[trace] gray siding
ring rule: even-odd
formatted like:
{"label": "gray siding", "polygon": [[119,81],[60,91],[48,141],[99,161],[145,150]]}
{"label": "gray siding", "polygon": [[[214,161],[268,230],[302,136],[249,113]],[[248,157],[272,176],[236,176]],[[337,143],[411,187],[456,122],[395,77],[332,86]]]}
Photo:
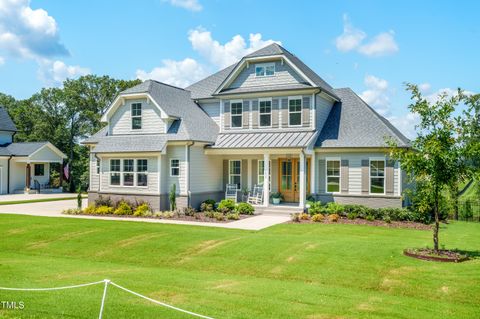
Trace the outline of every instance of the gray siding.
{"label": "gray siding", "polygon": [[[166,123],[161,118],[160,112],[153,102],[147,103],[146,99],[126,100],[125,105],[120,105],[109,121],[109,131],[111,135],[132,134],[142,134],[165,133],[165,129]],[[142,103],[142,129],[136,130],[131,129],[131,103]]]}
{"label": "gray siding", "polygon": [[316,95],[315,102],[316,106],[316,129],[320,131],[323,127],[325,123],[332,108],[334,102],[333,101],[329,101],[321,96],[320,95]]}
{"label": "gray siding", "polygon": [[220,103],[221,102],[217,101],[215,102],[201,103],[200,106],[210,118],[212,118],[217,125],[220,126],[220,121],[221,123],[220,116]]}
{"label": "gray siding", "polygon": [[218,156],[208,156],[204,154],[203,145],[195,146],[190,147],[190,189],[192,193],[221,191],[223,186],[222,165],[222,159]]}
{"label": "gray siding", "polygon": [[90,152],[89,165],[90,181],[89,186],[89,190],[95,191],[99,191],[100,174],[97,174],[96,164],[97,160],[94,154]]}

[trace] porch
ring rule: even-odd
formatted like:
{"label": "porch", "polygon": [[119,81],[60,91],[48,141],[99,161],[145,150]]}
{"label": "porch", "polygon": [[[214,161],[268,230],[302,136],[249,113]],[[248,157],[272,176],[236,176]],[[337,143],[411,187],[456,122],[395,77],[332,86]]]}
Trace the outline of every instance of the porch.
{"label": "porch", "polygon": [[63,161],[37,161],[33,162],[19,159],[12,162],[12,183],[11,188],[14,194],[38,194],[43,193],[47,194],[52,193],[62,193],[63,173]]}

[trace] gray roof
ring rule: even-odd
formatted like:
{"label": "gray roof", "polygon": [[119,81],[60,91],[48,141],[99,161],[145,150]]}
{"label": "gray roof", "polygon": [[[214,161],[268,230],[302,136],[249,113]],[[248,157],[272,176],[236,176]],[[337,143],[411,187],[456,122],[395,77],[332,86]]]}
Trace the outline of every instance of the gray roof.
{"label": "gray roof", "polygon": [[135,135],[127,135],[109,136],[97,137],[97,142],[92,151],[99,153],[122,152],[161,152],[167,144],[168,138],[167,136],[159,134],[152,135],[145,135],[141,136]]}
{"label": "gray roof", "polygon": [[386,147],[385,138],[390,137],[394,139],[399,147],[406,147],[410,146],[410,141],[387,120],[376,112],[349,88],[343,88],[341,89],[335,89],[336,94],[340,97],[341,101],[334,104],[326,121],[324,126],[317,139],[315,146],[324,148],[333,147]]}
{"label": "gray roof", "polygon": [[12,131],[16,132],[18,130],[17,129],[14,123],[10,117],[8,113],[4,108],[0,106],[0,131]]}
{"label": "gray roof", "polygon": [[313,131],[297,131],[295,132],[266,132],[244,133],[231,133],[219,134],[215,143],[211,148],[288,148],[300,148],[307,147],[312,141],[316,133]]}
{"label": "gray roof", "polygon": [[0,147],[0,156],[29,156],[42,147],[47,144],[49,143],[47,142],[20,142],[18,143],[12,143],[6,146],[2,147]]}
{"label": "gray roof", "polygon": [[[280,55],[284,55],[314,83],[315,87],[319,88],[335,98],[339,99],[331,86],[306,65],[297,57],[278,44],[273,43],[244,57],[237,63],[212,75],[205,79],[193,84],[185,89],[192,92],[192,98],[196,99],[211,98],[214,93],[236,67],[238,65],[245,59],[265,56]],[[231,91],[227,93],[245,93],[243,92],[233,92]],[[311,88],[313,87],[307,84],[306,88]],[[221,95],[224,92],[220,92]]]}

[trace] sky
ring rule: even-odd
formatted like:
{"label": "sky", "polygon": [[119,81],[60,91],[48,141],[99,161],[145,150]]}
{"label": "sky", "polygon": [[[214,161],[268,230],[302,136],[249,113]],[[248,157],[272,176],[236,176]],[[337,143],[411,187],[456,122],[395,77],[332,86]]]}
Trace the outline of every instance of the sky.
{"label": "sky", "polygon": [[108,75],[115,78],[130,79],[153,79],[183,87],[235,62],[243,56],[273,42],[279,43],[301,59],[334,88],[349,87],[408,136],[412,138],[418,118],[408,112],[410,96],[405,90],[405,82],[418,84],[425,95],[433,102],[440,91],[453,94],[458,87],[470,92],[479,93],[479,80],[480,24],[477,16],[480,11],[480,1],[330,1],[242,0],[231,1],[209,0],[68,0],[0,0],[0,92],[22,99],[28,98],[43,87],[59,86],[67,78],[75,78],[87,74]]}

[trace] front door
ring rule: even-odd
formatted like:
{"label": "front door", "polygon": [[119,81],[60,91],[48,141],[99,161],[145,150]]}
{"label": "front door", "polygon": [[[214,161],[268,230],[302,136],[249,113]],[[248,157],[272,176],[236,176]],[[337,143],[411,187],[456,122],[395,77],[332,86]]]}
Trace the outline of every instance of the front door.
{"label": "front door", "polygon": [[[279,190],[282,194],[285,202],[299,202],[300,184],[300,164],[298,158],[290,158],[288,159],[279,159]],[[307,190],[306,188],[307,194],[310,190],[310,159],[307,159],[305,171],[307,172],[306,176]]]}

